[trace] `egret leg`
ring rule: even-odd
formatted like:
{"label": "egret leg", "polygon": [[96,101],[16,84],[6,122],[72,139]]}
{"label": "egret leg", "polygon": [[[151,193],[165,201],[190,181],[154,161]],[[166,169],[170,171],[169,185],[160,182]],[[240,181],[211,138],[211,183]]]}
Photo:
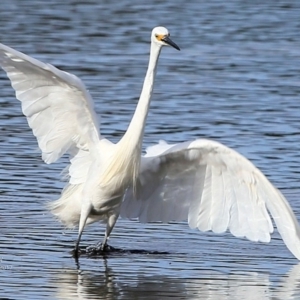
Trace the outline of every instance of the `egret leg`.
{"label": "egret leg", "polygon": [[119,213],[111,215],[110,215],[107,221],[107,224],[105,233],[104,238],[102,242],[100,250],[103,251],[104,249],[107,245],[107,241],[111,232],[114,227],[117,220],[119,216]]}
{"label": "egret leg", "polygon": [[89,253],[96,253],[103,252],[109,249],[113,249],[113,247],[109,247],[107,244],[107,241],[112,230],[118,218],[119,214],[120,213],[116,213],[114,214],[109,216],[107,220],[107,224],[105,233],[104,238],[103,240],[98,242],[96,245],[92,245],[87,247],[86,250]]}
{"label": "egret leg", "polygon": [[74,254],[77,259],[79,255],[79,245],[84,228],[88,217],[91,211],[91,205],[83,206],[82,206],[79,225],[78,237],[75,244]]}

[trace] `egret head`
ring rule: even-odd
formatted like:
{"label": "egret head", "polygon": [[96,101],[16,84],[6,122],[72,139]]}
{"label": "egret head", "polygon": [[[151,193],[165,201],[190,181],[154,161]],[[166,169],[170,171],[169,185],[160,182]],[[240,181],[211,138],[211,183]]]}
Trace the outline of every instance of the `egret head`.
{"label": "egret head", "polygon": [[170,34],[166,28],[164,27],[155,27],[152,31],[151,38],[152,42],[157,44],[161,46],[166,46],[168,45],[173,47],[178,50],[180,50],[180,49],[170,38]]}

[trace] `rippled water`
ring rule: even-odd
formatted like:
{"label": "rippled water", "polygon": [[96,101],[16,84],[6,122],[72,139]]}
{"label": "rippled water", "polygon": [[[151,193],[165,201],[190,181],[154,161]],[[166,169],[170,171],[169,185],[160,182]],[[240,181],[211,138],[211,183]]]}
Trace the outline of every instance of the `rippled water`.
{"label": "rippled water", "polygon": [[[29,1],[1,1],[0,17],[1,42],[79,76],[85,82],[94,98],[96,109],[102,118],[102,134],[116,142],[123,134],[131,117],[139,95],[147,63],[150,32],[153,26],[164,25],[171,31],[172,38],[183,50],[163,49],[160,61],[153,99],[146,129],[144,147],[154,143],[161,139],[176,142],[202,137],[215,139],[241,152],[253,161],[288,198],[297,216],[300,216],[299,179],[300,124],[299,120],[300,70],[300,2],[294,1],[190,1],[148,1],[146,5],[139,1]],[[0,229],[0,297],[8,299],[275,299],[299,299],[300,264],[289,252],[276,232],[270,244],[253,243],[235,238],[229,234],[217,235],[190,230],[186,223],[164,225],[154,224],[147,226],[125,220],[119,220],[110,239],[111,245],[126,249],[143,249],[169,253],[165,254],[116,254],[103,258],[82,258],[78,269],[70,254],[76,234],[75,230],[64,230],[45,209],[46,202],[58,197],[62,185],[59,174],[68,161],[65,157],[55,165],[45,165],[41,160],[36,142],[28,126],[4,72],[0,72]],[[85,231],[81,244],[88,245],[102,237],[104,229],[95,223]]]}

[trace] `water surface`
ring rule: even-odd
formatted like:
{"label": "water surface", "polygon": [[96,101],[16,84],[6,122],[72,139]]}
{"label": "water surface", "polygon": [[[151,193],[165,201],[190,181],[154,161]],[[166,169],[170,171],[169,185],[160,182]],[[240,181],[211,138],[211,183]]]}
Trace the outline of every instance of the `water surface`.
{"label": "water surface", "polygon": [[[80,77],[86,84],[95,101],[95,109],[101,116],[101,133],[116,143],[123,134],[131,118],[139,96],[148,60],[150,30],[159,24],[169,28],[173,40],[183,49],[179,53],[172,48],[162,50],[153,99],[145,133],[144,148],[163,138],[169,142],[178,142],[203,137],[219,141],[235,149],[253,161],[286,196],[299,220],[300,212],[299,192],[300,90],[300,38],[300,3],[293,1],[229,1],[180,1],[171,2],[151,1],[144,5],[137,1],[47,1],[21,1],[13,0],[1,2],[0,14],[1,42]],[[79,269],[70,255],[77,230],[64,230],[45,209],[46,202],[57,198],[63,185],[60,179],[60,173],[67,163],[67,157],[62,158],[57,164],[45,165],[41,160],[36,141],[28,126],[4,72],[0,72],[0,229],[0,296],[9,299],[251,299],[298,299],[300,295],[299,284],[300,268],[298,262],[286,248],[276,231],[270,244],[255,243],[235,238],[228,234],[217,235],[190,230],[186,222],[163,225],[157,224],[144,225],[126,220],[119,220],[110,239],[111,245],[125,249],[143,249],[169,253],[165,254],[117,254],[102,258],[81,257]],[[85,230],[81,245],[93,244],[103,236],[104,228],[96,223]]]}

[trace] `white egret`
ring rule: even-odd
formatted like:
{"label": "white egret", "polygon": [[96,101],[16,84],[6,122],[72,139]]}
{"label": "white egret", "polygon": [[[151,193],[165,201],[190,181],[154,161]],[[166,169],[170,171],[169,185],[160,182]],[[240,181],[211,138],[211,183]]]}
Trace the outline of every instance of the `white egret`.
{"label": "white egret", "polygon": [[269,242],[273,227],[268,211],[270,212],[287,247],[300,260],[300,229],[296,218],[286,199],[249,160],[228,147],[213,141],[201,139],[173,145],[162,142],[147,149],[147,154],[141,158],[142,144],[145,124],[149,108],[159,54],[163,46],[170,45],[179,50],[178,46],[170,39],[168,30],[163,27],[155,27],[152,32],[149,64],[140,98],[133,117],[125,134],[116,145],[100,135],[97,117],[93,109],[93,101],[81,80],[73,75],[41,62],[4,45],[0,44],[0,65],[7,73],[16,92],[16,96],[21,102],[23,111],[42,151],[42,158],[48,164],[56,161],[65,153],[70,154],[69,181],[62,192],[61,197],[50,205],[52,213],[68,227],[79,226],[78,238],[75,247],[75,254],[78,255],[79,243],[85,225],[98,221],[106,222],[106,232],[100,249],[105,247],[109,236],[119,216],[127,218],[137,218],[142,222],[188,220],[190,227],[204,231],[211,230],[219,234],[229,229],[234,236],[247,238],[253,241]]}

